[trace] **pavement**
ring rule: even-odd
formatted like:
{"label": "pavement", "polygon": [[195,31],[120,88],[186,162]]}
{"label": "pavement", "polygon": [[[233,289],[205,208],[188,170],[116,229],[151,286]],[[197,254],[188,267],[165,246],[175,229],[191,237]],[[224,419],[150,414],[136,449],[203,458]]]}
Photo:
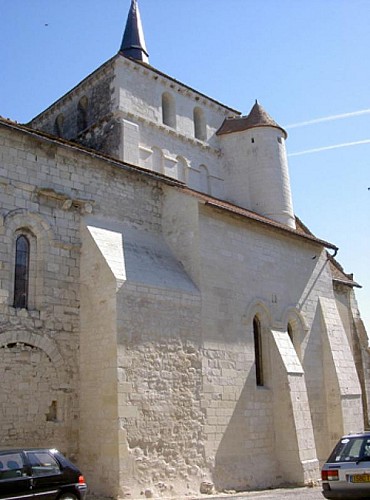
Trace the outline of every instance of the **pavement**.
{"label": "pavement", "polygon": [[203,500],[207,498],[211,500],[270,500],[286,499],[305,500],[323,500],[324,498],[321,492],[321,487],[316,486],[314,487],[286,488],[244,492],[243,493],[211,495],[203,495],[199,497],[189,497],[189,500]]}
{"label": "pavement", "polygon": [[[287,499],[304,500],[321,500],[325,499],[322,495],[320,486],[316,486],[312,487],[286,488],[264,490],[233,493],[225,493],[214,495],[189,495],[185,497],[161,497],[161,500],[255,500],[283,500]],[[107,500],[93,495],[92,495],[88,495],[87,500]],[[145,495],[136,498],[128,497],[127,500],[145,500]],[[154,499],[158,497],[151,497]]]}

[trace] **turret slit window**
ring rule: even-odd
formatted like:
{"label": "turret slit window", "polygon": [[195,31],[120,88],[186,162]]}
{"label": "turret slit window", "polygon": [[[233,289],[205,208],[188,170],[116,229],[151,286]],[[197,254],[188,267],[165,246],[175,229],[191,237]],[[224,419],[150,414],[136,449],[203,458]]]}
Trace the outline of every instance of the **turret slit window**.
{"label": "turret slit window", "polygon": [[15,264],[14,294],[14,308],[27,308],[28,306],[29,275],[30,247],[29,239],[24,235],[19,235],[16,241]]}
{"label": "turret slit window", "polygon": [[193,111],[194,129],[194,134],[197,139],[204,141],[206,140],[206,123],[205,119],[204,112],[201,108],[197,107],[195,107]]}
{"label": "turret slit window", "polygon": [[79,101],[77,111],[77,131],[80,132],[87,128],[87,124],[88,98],[84,95]]}
{"label": "turret slit window", "polygon": [[264,386],[263,369],[262,344],[261,325],[259,320],[256,315],[253,320],[254,349],[255,351],[255,361],[256,383],[257,386]]}
{"label": "turret slit window", "polygon": [[166,92],[162,94],[162,120],[164,124],[172,128],[176,128],[176,114],[175,99],[170,93]]}

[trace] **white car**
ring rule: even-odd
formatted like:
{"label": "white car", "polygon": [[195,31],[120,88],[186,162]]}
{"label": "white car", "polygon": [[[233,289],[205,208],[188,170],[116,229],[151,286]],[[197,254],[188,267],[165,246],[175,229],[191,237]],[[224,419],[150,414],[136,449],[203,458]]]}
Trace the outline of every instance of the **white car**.
{"label": "white car", "polygon": [[354,434],[343,436],[337,444],[327,461],[322,468],[321,474],[322,480],[322,493],[325,498],[330,499],[344,499],[348,500],[357,499],[370,499],[370,432]]}

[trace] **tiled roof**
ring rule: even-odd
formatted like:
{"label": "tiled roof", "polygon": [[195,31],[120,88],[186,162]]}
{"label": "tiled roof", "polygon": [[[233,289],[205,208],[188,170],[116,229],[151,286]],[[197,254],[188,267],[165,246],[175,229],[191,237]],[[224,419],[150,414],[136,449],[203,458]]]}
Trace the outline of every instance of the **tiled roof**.
{"label": "tiled roof", "polygon": [[238,132],[257,127],[274,127],[280,129],[284,133],[285,139],[287,135],[286,131],[273,120],[260,104],[256,101],[252,109],[248,115],[236,118],[226,118],[220,128],[216,133],[218,135],[222,135],[229,134],[234,132]]}
{"label": "tiled roof", "polygon": [[244,208],[238,206],[226,201],[218,199],[200,192],[191,189],[185,186],[181,189],[204,202],[204,204],[248,219],[251,221],[259,223],[278,231],[311,241],[327,248],[337,251],[339,249],[334,245],[324,240],[317,238],[311,233],[305,232],[299,224],[298,224],[296,229],[290,227],[263,216]]}
{"label": "tiled roof", "polygon": [[[345,273],[343,268],[335,258],[331,255],[327,254],[332,275],[334,281],[346,285],[353,287],[357,287],[362,288],[359,284],[353,280],[353,273],[349,274]],[[296,217],[296,226],[297,230],[305,234],[313,235],[308,229],[302,222],[298,217]]]}
{"label": "tiled roof", "polygon": [[353,273],[348,274],[344,272],[343,268],[336,259],[335,259],[330,255],[328,255],[331,272],[332,273],[333,281],[338,283],[352,287],[362,288],[360,284],[353,280]]}

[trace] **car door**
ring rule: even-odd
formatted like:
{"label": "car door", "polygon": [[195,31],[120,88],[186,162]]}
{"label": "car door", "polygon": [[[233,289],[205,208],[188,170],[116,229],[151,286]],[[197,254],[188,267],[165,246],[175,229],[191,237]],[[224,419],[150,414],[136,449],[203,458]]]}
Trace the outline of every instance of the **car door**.
{"label": "car door", "polygon": [[63,474],[60,465],[52,453],[48,450],[43,449],[41,450],[30,450],[26,451],[26,456],[31,468],[32,482],[31,488],[34,496],[34,500],[55,500],[58,496],[60,492],[60,487],[63,483]]}
{"label": "car door", "polygon": [[26,466],[23,453],[20,451],[4,451],[0,453],[0,499],[3,500],[22,498],[23,499],[31,498],[33,495],[31,487],[31,482],[30,469]]}

